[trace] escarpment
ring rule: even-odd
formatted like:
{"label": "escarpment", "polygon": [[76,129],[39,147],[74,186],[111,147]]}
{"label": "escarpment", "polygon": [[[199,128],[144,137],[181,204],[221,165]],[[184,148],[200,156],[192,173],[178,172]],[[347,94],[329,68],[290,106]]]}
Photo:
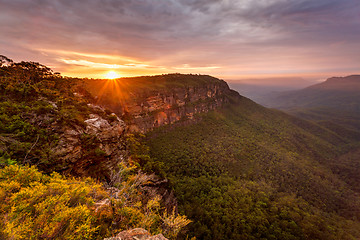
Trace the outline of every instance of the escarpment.
{"label": "escarpment", "polygon": [[[141,135],[129,134],[133,131],[145,132],[156,127],[176,122],[182,118],[192,119],[195,113],[207,112],[235,100],[240,96],[230,90],[225,82],[209,76],[185,75],[180,74],[130,79],[122,81],[80,79],[63,77],[57,74],[53,74],[51,70],[40,64],[23,62],[18,65],[0,66],[0,168],[12,165],[35,165],[38,170],[33,167],[10,166],[7,171],[17,172],[22,171],[26,182],[33,181],[29,186],[33,191],[36,201],[42,204],[39,199],[45,197],[44,202],[53,202],[45,198],[58,199],[56,195],[70,197],[64,200],[64,205],[69,208],[81,206],[85,217],[91,219],[88,223],[96,230],[97,239],[113,235],[117,238],[167,239],[163,236],[176,236],[181,228],[191,222],[177,213],[177,200],[168,179],[152,165],[148,147],[140,140]],[[41,207],[40,212],[25,214],[30,222],[42,222]],[[65,230],[78,216],[67,217],[61,226],[55,219],[55,226]],[[150,232],[130,230],[118,233],[118,231],[138,227],[150,228]],[[74,192],[67,186],[80,183],[82,188],[75,187]],[[11,239],[0,230],[0,238]],[[45,212],[52,215],[53,203]],[[13,178],[12,174],[5,173],[11,182]],[[70,175],[71,182],[63,183]],[[33,230],[38,234],[36,223]],[[180,215],[178,222],[172,223]],[[164,235],[156,234],[163,230]],[[14,202],[9,200],[8,206]],[[102,182],[101,188],[97,181]],[[14,193],[10,188],[9,192]]]}
{"label": "escarpment", "polygon": [[163,125],[175,123],[181,119],[192,119],[195,114],[209,111],[217,108],[229,102],[229,98],[227,94],[231,93],[226,84],[219,83],[217,84],[212,84],[201,87],[197,87],[177,88],[159,92],[154,92],[144,95],[143,98],[136,101],[130,101],[123,106],[122,106],[125,117],[128,121],[129,125],[131,131],[139,131],[144,132]]}
{"label": "escarpment", "polygon": [[92,94],[96,96],[98,104],[107,107],[122,117],[128,125],[128,129],[132,132],[146,132],[160,126],[174,123],[179,120],[192,119],[194,114],[206,112],[210,111],[222,106],[227,103],[238,100],[241,96],[236,92],[230,89],[225,81],[212,77],[204,75],[194,75],[170,74],[168,75],[154,76],[120,79],[110,82],[103,80],[94,81],[89,84]]}
{"label": "escarpment", "polygon": [[[45,173],[55,171],[78,176],[85,176],[100,177],[109,180],[109,175],[116,167],[118,163],[129,157],[129,151],[126,141],[126,136],[132,132],[147,132],[155,128],[182,120],[192,120],[195,114],[207,112],[220,107],[228,103],[238,101],[241,97],[237,92],[230,90],[226,82],[210,76],[197,75],[169,74],[165,75],[128,78],[114,80],[104,80],[72,79],[57,77],[42,79],[24,84],[19,84],[11,88],[5,87],[14,83],[11,79],[5,79],[2,85],[2,111],[5,113],[1,127],[3,132],[0,149],[7,159],[17,158],[24,164],[34,164]],[[20,97],[19,91],[29,93]]]}

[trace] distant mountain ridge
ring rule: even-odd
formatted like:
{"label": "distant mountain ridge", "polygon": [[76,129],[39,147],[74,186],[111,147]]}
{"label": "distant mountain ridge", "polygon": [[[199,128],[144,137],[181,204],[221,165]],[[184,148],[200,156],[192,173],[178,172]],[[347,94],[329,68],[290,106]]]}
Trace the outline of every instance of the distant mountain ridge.
{"label": "distant mountain ridge", "polygon": [[278,93],[274,93],[273,95],[264,97],[260,103],[268,107],[280,109],[301,118],[317,122],[332,129],[338,128],[339,126],[347,128],[351,130],[360,131],[360,75],[351,75],[344,77],[332,77],[321,83],[310,86],[301,90]]}
{"label": "distant mountain ridge", "polygon": [[302,79],[304,78],[294,77],[288,78],[274,78],[254,79],[232,80],[226,80],[230,87],[238,92],[242,95],[251,99],[256,102],[261,103],[264,96],[270,96],[274,94],[278,94],[280,92],[292,91],[302,89],[309,86],[313,84],[313,82]]}
{"label": "distant mountain ridge", "polygon": [[352,75],[345,77],[336,77],[330,78],[324,82],[305,88],[301,90],[285,92],[273,95],[263,100],[265,101],[267,106],[287,110],[297,108],[327,108],[344,111],[360,112],[360,75]]}
{"label": "distant mountain ridge", "polygon": [[360,75],[349,75],[351,76],[341,77],[332,77],[328,79],[324,82],[308,87],[307,89],[313,89],[334,90],[355,91],[360,91]]}

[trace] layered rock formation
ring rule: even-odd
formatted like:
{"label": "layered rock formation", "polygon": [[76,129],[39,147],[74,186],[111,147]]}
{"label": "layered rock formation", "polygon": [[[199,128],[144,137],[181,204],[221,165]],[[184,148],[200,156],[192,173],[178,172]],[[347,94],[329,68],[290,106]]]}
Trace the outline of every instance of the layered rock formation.
{"label": "layered rock formation", "polygon": [[116,237],[114,237],[103,239],[106,240],[168,240],[161,234],[160,234],[152,236],[150,234],[147,230],[140,228],[137,228],[133,229],[120,232]]}
{"label": "layered rock formation", "polygon": [[[127,158],[127,153],[124,139],[126,127],[125,123],[115,115],[113,121],[110,121],[97,114],[89,114],[89,118],[84,121],[85,126],[78,126],[76,125],[68,126],[64,129],[58,129],[59,135],[59,141],[52,151],[52,158],[57,159],[58,166],[63,166],[62,170],[58,167],[57,171],[68,173],[73,175],[84,176],[84,175],[96,177],[102,176],[108,179],[112,169],[116,168],[117,164]],[[95,153],[96,157],[89,157]],[[96,111],[100,111],[99,107]]]}
{"label": "layered rock formation", "polygon": [[194,114],[205,112],[218,108],[229,101],[227,94],[231,93],[225,82],[221,82],[200,87],[177,88],[155,93],[150,93],[145,96],[140,101],[134,102],[129,101],[124,107],[124,112],[128,117],[130,130],[144,132],[160,126],[173,123],[181,119],[192,119]]}
{"label": "layered rock formation", "polygon": [[[119,91],[106,90],[106,82],[98,83],[97,88],[91,92],[98,97],[98,104],[108,107],[122,117],[127,123],[130,131],[141,132],[146,132],[160,126],[173,123],[182,119],[192,119],[195,114],[209,111],[217,108],[231,101],[235,101],[241,96],[236,92],[231,90],[225,81],[205,75],[192,75],[170,74],[161,76],[145,77],[141,78],[141,85],[138,78],[133,78],[119,79]],[[105,89],[106,94],[102,91],[96,89]]]}

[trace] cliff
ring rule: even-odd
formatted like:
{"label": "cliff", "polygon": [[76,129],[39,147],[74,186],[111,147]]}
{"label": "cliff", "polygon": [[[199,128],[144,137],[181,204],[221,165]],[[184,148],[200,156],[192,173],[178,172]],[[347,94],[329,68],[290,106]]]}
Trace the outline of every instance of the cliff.
{"label": "cliff", "polygon": [[[187,78],[185,91],[177,81],[150,83],[146,81],[129,85],[123,80],[121,90],[117,81],[95,81],[103,85],[97,91],[97,97],[87,91],[90,80],[61,77],[41,64],[29,62],[16,63],[0,67],[0,168],[11,166],[5,170],[18,174],[19,178],[9,173],[0,173],[8,178],[0,178],[4,181],[24,178],[26,183],[25,190],[36,198],[36,204],[41,201],[52,203],[45,198],[55,197],[59,206],[58,195],[64,200],[64,206],[70,209],[71,217],[66,217],[72,224],[86,226],[72,220],[77,218],[71,208],[81,206],[81,210],[89,215],[89,224],[97,230],[91,233],[99,237],[114,235],[120,230],[139,226],[160,231],[166,235],[175,236],[181,228],[190,222],[185,217],[178,215],[175,211],[177,204],[174,194],[169,188],[167,180],[150,173],[145,173],[139,168],[143,156],[133,151],[133,144],[138,148],[141,144],[128,131],[144,131],[166,122],[159,122],[156,126],[147,122],[154,121],[150,116],[165,112],[171,108],[184,108],[183,114],[207,111],[230,100],[224,97],[229,89],[222,83],[223,87],[211,77],[200,82]],[[11,219],[22,221],[26,218],[36,229],[28,229],[20,239],[35,235],[38,220],[41,226],[43,214],[53,215],[53,205],[45,208],[45,213],[38,207],[39,212],[32,211],[24,217]],[[14,238],[15,234],[22,234],[22,230],[11,228],[15,226],[5,218],[10,212],[5,212],[1,218],[7,221],[0,221],[0,239]],[[110,88],[113,98],[109,105],[119,113],[120,118],[99,101]],[[60,226],[56,219],[54,229],[61,229],[58,233],[61,239],[73,239],[64,237],[64,231],[74,232],[64,220]],[[143,230],[140,235],[147,239],[166,239],[161,234],[153,236]],[[134,231],[126,231],[117,236],[121,238],[140,237]],[[15,191],[10,187],[5,195],[15,194],[22,189],[18,183]],[[104,187],[99,185],[85,175],[104,181]],[[66,176],[76,176],[81,178],[69,178],[71,182],[63,184]],[[147,118],[142,125],[134,120],[142,117]],[[33,167],[21,167],[17,165],[34,165],[44,174],[39,172]],[[65,177],[55,174],[47,175],[54,171],[64,173]],[[54,190],[52,180],[62,188]],[[4,204],[17,206],[18,202],[11,201]],[[84,180],[81,190],[73,184],[80,184]],[[91,228],[81,228],[80,235]],[[204,82],[209,83],[207,88],[200,87]],[[84,194],[90,199],[84,205]],[[71,192],[70,186],[75,188],[76,193]],[[52,233],[39,233],[45,237]],[[29,184],[29,175],[34,183]],[[194,108],[187,111],[184,106]],[[196,110],[202,105],[204,110]],[[5,227],[12,230],[4,232]],[[0,185],[9,186],[7,182]],[[13,207],[5,207],[10,211]],[[67,200],[64,196],[72,198]]]}
{"label": "cliff", "polygon": [[129,131],[142,132],[146,132],[160,126],[170,124],[180,120],[192,119],[194,114],[206,112],[222,106],[227,103],[238,100],[241,96],[236,92],[230,89],[225,81],[206,75],[195,75],[170,74],[166,75],[130,78],[125,78],[114,80],[96,80],[89,83],[88,87],[97,100],[97,104],[109,108],[120,116],[128,125]]}
{"label": "cliff", "polygon": [[[113,80],[97,80],[66,78],[49,73],[42,77],[23,79],[22,68],[13,66],[4,68],[0,89],[2,120],[0,124],[1,135],[0,154],[1,160],[0,165],[5,165],[13,159],[22,164],[34,164],[45,173],[55,171],[78,176],[90,176],[109,180],[111,171],[115,169],[119,162],[126,160],[129,156],[129,148],[126,137],[130,132],[146,132],[157,127],[183,120],[189,120],[193,119],[194,114],[207,112],[220,107],[230,102],[238,101],[240,96],[237,92],[230,90],[225,81],[206,75],[190,75],[174,74],[128,78]],[[25,72],[30,76],[42,71],[36,64],[34,72]]]}

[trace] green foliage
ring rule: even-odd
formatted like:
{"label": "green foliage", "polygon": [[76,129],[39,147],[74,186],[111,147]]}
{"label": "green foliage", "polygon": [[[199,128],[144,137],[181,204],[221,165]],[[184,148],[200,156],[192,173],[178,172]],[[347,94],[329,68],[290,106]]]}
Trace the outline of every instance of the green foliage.
{"label": "green foliage", "polygon": [[360,124],[360,113],[353,111],[354,112],[348,111],[343,110],[345,109],[337,109],[322,107],[309,107],[307,108],[295,107],[288,111],[289,113],[296,116],[300,118],[306,119],[314,122],[318,122],[320,126],[321,125],[331,130],[339,133],[339,134],[351,137],[355,140],[359,140]]}
{"label": "green foliage", "polygon": [[0,167],[4,167],[10,165],[12,165],[16,164],[16,161],[10,158],[9,154],[5,153],[7,152],[0,151]]}
{"label": "green foliage", "polygon": [[[84,120],[88,118],[90,113],[95,113],[107,119],[111,116],[88,106],[88,103],[92,101],[91,96],[82,87],[84,81],[79,79],[71,78],[66,78],[54,73],[49,69],[41,64],[29,62],[16,63],[7,61],[5,56],[2,61],[4,62],[0,68],[0,150],[6,153],[8,156],[19,164],[29,163],[36,164],[40,169],[50,172],[54,170],[64,168],[53,156],[52,150],[57,144],[59,139],[59,135],[64,133],[65,129],[73,128],[77,129],[86,127]],[[99,150],[97,145],[88,152],[84,153],[84,157],[94,158],[95,157],[103,157],[105,153]],[[73,93],[82,94],[80,98]]]}
{"label": "green foliage", "polygon": [[[65,129],[73,128],[77,129],[86,127],[84,121],[92,112],[110,121],[118,120],[116,116],[107,111],[98,110],[88,105],[93,99],[83,87],[84,80],[62,77],[41,64],[30,62],[15,63],[3,56],[0,56],[0,191],[0,239],[100,239],[130,228],[142,227],[153,233],[163,233],[174,239],[180,229],[187,224],[187,219],[183,216],[175,214],[165,215],[158,196],[150,200],[140,187],[148,179],[135,167],[148,160],[149,156],[139,154],[144,151],[134,136],[129,136],[128,141],[132,149],[133,156],[130,161],[131,165],[121,164],[118,171],[112,175],[112,186],[116,186],[116,196],[109,192],[91,178],[83,179],[66,178],[56,173],[46,175],[31,167],[18,165],[36,164],[41,169],[50,174],[54,169],[63,169],[63,164],[53,157],[52,150],[58,143],[58,134],[62,134]],[[107,154],[99,148],[99,139],[93,135],[83,134],[80,138],[83,161],[103,161]],[[171,224],[164,224],[170,220]]]}
{"label": "green foliage", "polygon": [[84,157],[89,158],[93,158],[100,157],[105,155],[103,151],[102,150],[98,148],[99,142],[99,141],[95,135],[85,134],[85,133],[80,137],[82,148],[85,149],[84,153]]}
{"label": "green foliage", "polygon": [[41,126],[38,122],[34,122],[34,113],[38,116],[44,115],[43,114],[44,109],[48,109],[52,110],[52,108],[40,101],[33,102],[33,104],[24,102],[5,101],[0,103],[0,129],[1,141],[5,147],[3,150],[10,158],[15,160],[19,163],[30,161],[34,163],[42,163],[49,162],[49,154],[51,145],[56,143],[57,138],[56,134],[52,133],[47,129]]}
{"label": "green foliage", "polygon": [[128,134],[127,137],[126,141],[131,155],[131,157],[130,161],[140,167],[144,171],[148,173],[155,173],[159,176],[162,177],[164,176],[164,172],[162,171],[163,163],[159,161],[155,161],[151,159],[150,160],[149,151],[149,147],[145,144],[143,143],[145,136],[146,135],[140,134]]}
{"label": "green foliage", "polygon": [[199,239],[352,239],[360,236],[360,202],[355,192],[330,169],[331,160],[349,149],[348,145],[354,139],[342,136],[337,133],[306,121],[302,121],[280,112],[266,109],[244,98],[237,106],[233,105],[218,111],[200,115],[196,124],[166,127],[156,130],[148,136],[151,157],[148,161],[155,163],[160,162],[161,170],[170,181],[179,201],[179,209],[193,221],[189,226],[190,231]]}
{"label": "green foliage", "polygon": [[[167,74],[152,76],[141,76],[137,77],[123,78],[119,79],[117,83],[113,83],[121,86],[122,90],[126,89],[128,91],[136,91],[139,93],[147,91],[157,91],[165,89],[174,88],[196,87],[219,82],[220,80],[214,77],[206,75],[188,74]],[[97,91],[102,88],[105,83],[109,84],[107,80],[103,79],[103,80],[98,79],[98,80],[89,83],[88,87],[93,91],[99,92]]]}

